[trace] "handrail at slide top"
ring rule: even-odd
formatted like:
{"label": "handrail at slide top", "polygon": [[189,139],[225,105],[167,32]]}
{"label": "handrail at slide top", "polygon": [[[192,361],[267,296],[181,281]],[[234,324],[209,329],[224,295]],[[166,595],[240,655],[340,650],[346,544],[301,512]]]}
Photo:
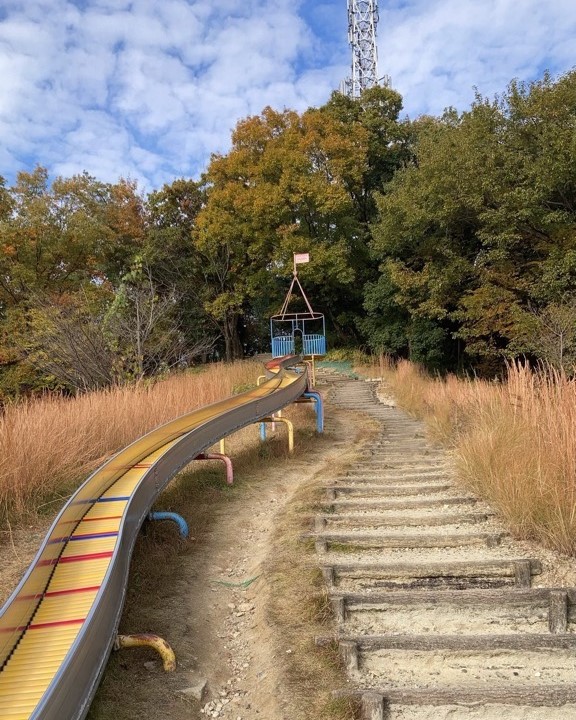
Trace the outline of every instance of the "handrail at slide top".
{"label": "handrail at slide top", "polygon": [[[308,389],[307,371],[298,373],[289,369],[300,358],[290,357],[274,360],[266,366],[267,380],[259,386],[244,393],[196,410],[155,429],[123,449],[92,474],[69,500],[52,525],[35,558],[16,589],[0,611],[0,718],[42,720],[80,720],[85,717],[114,643],[125,597],[130,559],[139,530],[155,500],[175,474],[206,449],[225,436],[265,417],[294,401]],[[32,631],[42,639],[42,633],[54,633],[56,626],[62,626],[60,644],[65,642],[66,633],[71,633],[70,647],[65,649],[53,675],[30,710],[10,685],[19,666],[34,677],[43,673],[43,662],[48,667],[53,660],[45,638],[31,649],[24,646]],[[93,586],[78,589],[51,591],[57,575],[66,562],[109,556],[101,582],[84,583]],[[68,620],[56,619],[41,606],[66,592],[80,593],[92,590],[94,595],[85,618]],[[87,536],[82,528],[87,524],[89,513],[105,506],[120,505],[110,501],[123,500],[116,531]],[[81,548],[92,537],[105,538],[107,552],[71,555],[70,547]],[[129,477],[134,478],[129,491],[115,492],[115,487],[124,488]],[[24,674],[20,683],[27,683],[30,679]]]}

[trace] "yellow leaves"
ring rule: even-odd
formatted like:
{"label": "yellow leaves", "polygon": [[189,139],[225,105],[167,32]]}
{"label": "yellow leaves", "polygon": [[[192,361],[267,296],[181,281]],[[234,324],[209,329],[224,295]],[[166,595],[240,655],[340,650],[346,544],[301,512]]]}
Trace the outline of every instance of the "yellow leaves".
{"label": "yellow leaves", "polygon": [[213,158],[206,177],[211,188],[208,203],[233,208],[239,213],[239,221],[249,221],[263,215],[267,220],[278,221],[297,205],[304,203],[307,209],[328,213],[342,212],[342,206],[350,207],[349,184],[361,182],[366,163],[367,132],[358,125],[346,126],[320,110],[311,110],[300,116],[293,111],[276,112],[267,107],[261,115],[252,117],[240,122],[233,135],[233,147],[228,155]]}
{"label": "yellow leaves", "polygon": [[2,247],[2,251],[5,256],[9,257],[13,257],[17,254],[17,250],[15,246],[11,244],[4,244]]}
{"label": "yellow leaves", "polygon": [[110,225],[115,233],[134,240],[141,240],[144,235],[144,224],[143,199],[138,193],[136,181],[122,179],[111,187],[111,197],[112,201],[108,209],[108,217]]}
{"label": "yellow leaves", "polygon": [[236,311],[240,309],[242,305],[242,299],[237,292],[223,292],[215,298],[204,303],[205,310],[211,315],[218,320],[224,320],[230,311]]}
{"label": "yellow leaves", "polygon": [[358,124],[352,127],[319,110],[309,110],[301,116],[290,110],[279,112],[266,108],[261,115],[248,118],[238,124],[233,135],[233,146],[228,155],[213,158],[206,176],[209,188],[207,204],[198,217],[196,241],[203,252],[212,254],[225,248],[239,256],[243,248],[248,257],[260,261],[262,269],[275,254],[278,241],[299,237],[332,243],[341,232],[340,223],[348,225],[354,212],[349,185],[361,182],[365,165],[367,134]]}

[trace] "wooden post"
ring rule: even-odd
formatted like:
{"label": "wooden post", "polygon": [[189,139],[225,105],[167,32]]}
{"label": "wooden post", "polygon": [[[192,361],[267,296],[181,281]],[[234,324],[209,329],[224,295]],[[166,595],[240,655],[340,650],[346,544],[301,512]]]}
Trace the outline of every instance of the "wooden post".
{"label": "wooden post", "polygon": [[384,700],[383,696],[377,693],[367,693],[369,692],[363,694],[361,699],[362,711],[362,720],[384,720]]}
{"label": "wooden post", "polygon": [[345,599],[340,596],[333,596],[331,599],[331,603],[333,612],[335,619],[339,622],[344,622],[346,618],[346,606]]}
{"label": "wooden post", "polygon": [[319,539],[315,541],[315,549],[318,554],[324,554],[327,552],[328,548],[328,544],[325,540]]}
{"label": "wooden post", "polygon": [[515,582],[516,586],[521,587],[531,587],[531,565],[530,560],[520,560],[515,563]]}
{"label": "wooden post", "polygon": [[334,585],[335,579],[335,575],[334,568],[331,566],[321,568],[324,579],[326,583],[329,587]]}
{"label": "wooden post", "polygon": [[562,633],[566,633],[568,628],[568,597],[566,591],[551,591],[549,598],[549,628],[550,632],[555,634]]}
{"label": "wooden post", "polygon": [[356,642],[352,641],[341,641],[339,645],[340,649],[340,653],[345,667],[348,672],[353,673],[357,672],[359,668],[358,646]]}

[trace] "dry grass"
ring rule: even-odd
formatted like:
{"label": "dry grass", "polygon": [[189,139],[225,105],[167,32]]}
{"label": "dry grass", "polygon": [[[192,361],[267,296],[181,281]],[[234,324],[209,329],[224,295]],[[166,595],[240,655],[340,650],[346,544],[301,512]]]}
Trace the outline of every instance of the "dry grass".
{"label": "dry grass", "polygon": [[[182,672],[169,677],[147,671],[139,654],[115,654],[90,714],[90,719],[115,717],[119,720],[165,715],[182,720],[198,709],[178,694],[185,672],[196,664],[194,639],[187,636],[188,619],[180,593],[197,580],[185,558],[200,559],[207,550],[214,521],[227,510],[234,512],[246,491],[257,492],[259,486],[270,482],[270,472],[286,472],[295,457],[303,460],[310,450],[328,446],[329,438],[317,439],[311,406],[290,406],[286,415],[297,422],[295,456],[288,456],[285,427],[279,426],[276,436],[263,445],[254,426],[243,430],[227,439],[227,451],[234,457],[235,485],[226,486],[220,463],[195,463],[171,483],[158,502],[161,509],[178,511],[186,517],[193,535],[186,543],[178,538],[172,523],[150,525],[139,540],[131,570],[130,586],[122,626],[126,632],[150,629],[174,639]],[[150,387],[139,387],[100,393],[73,400],[54,398],[10,408],[2,420],[2,441],[8,449],[0,467],[0,495],[4,510],[29,516],[52,496],[62,495],[105,456],[167,419],[231,394],[233,390],[253,383],[260,371],[259,364],[245,363],[229,367],[215,366],[198,375],[174,377]],[[313,557],[305,554],[300,536],[319,494],[316,482],[297,496],[294,508],[276,528],[274,561],[266,566],[275,590],[270,611],[280,642],[290,642],[295,651],[289,658],[289,683],[303,717],[318,720],[350,720],[357,715],[352,701],[332,698],[328,690],[345,684],[336,652],[313,647],[313,631],[327,633],[330,610],[318,571],[312,568]]]}
{"label": "dry grass", "polygon": [[310,530],[310,510],[319,500],[320,493],[317,480],[300,489],[291,505],[276,528],[272,558],[265,570],[270,579],[271,594],[268,603],[269,621],[278,634],[277,642],[291,648],[292,654],[285,657],[283,675],[290,699],[289,716],[298,720],[353,720],[357,717],[355,705],[349,700],[334,702],[330,691],[340,689],[345,683],[337,645],[316,648],[314,637],[334,634],[335,626],[326,586],[318,568],[313,546],[301,541],[302,534]]}
{"label": "dry grass", "polygon": [[385,374],[394,391],[400,405],[413,414],[426,419],[432,438],[454,448],[459,475],[477,493],[492,503],[518,537],[537,541],[571,555],[576,555],[576,383],[559,373],[547,368],[536,372],[519,365],[509,366],[507,381],[499,383],[474,380],[461,380],[454,377],[431,379],[411,363],[401,362],[396,369],[387,368]]}
{"label": "dry grass", "polygon": [[252,360],[231,364],[215,364],[200,372],[186,372],[152,384],[118,387],[73,398],[55,397],[26,401],[7,407],[0,421],[0,521],[21,521],[53,503],[61,502],[87,473],[112,454],[151,429],[180,415],[231,395],[235,390],[253,384],[260,373],[261,365]]}

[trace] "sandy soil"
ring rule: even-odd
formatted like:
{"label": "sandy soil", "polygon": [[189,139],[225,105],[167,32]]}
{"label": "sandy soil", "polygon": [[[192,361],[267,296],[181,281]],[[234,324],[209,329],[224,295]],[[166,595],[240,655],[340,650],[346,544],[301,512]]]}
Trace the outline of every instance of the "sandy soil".
{"label": "sandy soil", "polygon": [[272,578],[268,572],[274,568],[274,537],[276,528],[298,490],[313,481],[321,485],[327,481],[335,464],[340,464],[353,447],[353,434],[345,431],[345,425],[339,421],[331,435],[331,442],[320,441],[309,456],[271,470],[264,484],[257,482],[244,493],[239,501],[220,514],[210,532],[204,556],[192,562],[196,580],[187,593],[186,602],[192,623],[191,631],[196,638],[196,665],[189,676],[191,686],[200,687],[206,681],[206,695],[200,707],[201,716],[227,718],[231,720],[272,720],[292,717],[292,699],[284,681],[284,673],[291,655],[295,650],[271,621],[269,610]]}

